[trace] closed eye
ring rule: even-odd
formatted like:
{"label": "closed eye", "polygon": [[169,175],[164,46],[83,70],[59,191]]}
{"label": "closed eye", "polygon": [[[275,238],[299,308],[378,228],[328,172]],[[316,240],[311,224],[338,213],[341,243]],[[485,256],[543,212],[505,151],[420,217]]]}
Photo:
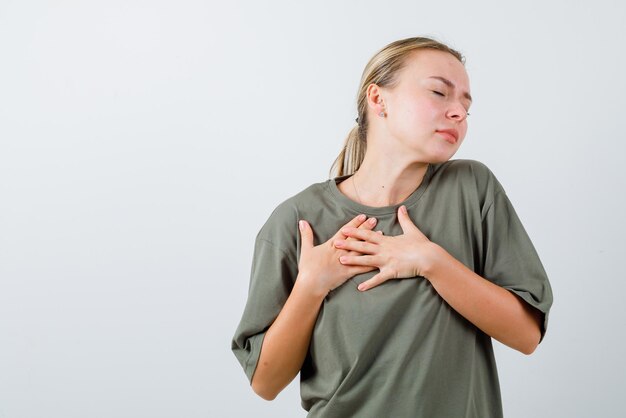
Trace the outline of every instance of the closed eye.
{"label": "closed eye", "polygon": [[445,97],[445,94],[442,93],[438,91],[432,91],[434,94]]}

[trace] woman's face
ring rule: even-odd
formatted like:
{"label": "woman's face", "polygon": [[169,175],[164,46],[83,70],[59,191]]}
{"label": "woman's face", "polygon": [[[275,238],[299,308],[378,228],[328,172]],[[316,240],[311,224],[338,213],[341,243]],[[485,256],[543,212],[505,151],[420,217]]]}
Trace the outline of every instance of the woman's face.
{"label": "woman's face", "polygon": [[382,89],[382,96],[385,106],[386,117],[385,124],[389,134],[403,147],[402,152],[408,152],[421,161],[435,163],[449,160],[456,152],[464,139],[467,129],[466,116],[472,101],[469,91],[469,79],[463,64],[452,55],[442,51],[425,49],[413,52],[408,58],[406,65],[399,74],[398,83],[393,89]]}

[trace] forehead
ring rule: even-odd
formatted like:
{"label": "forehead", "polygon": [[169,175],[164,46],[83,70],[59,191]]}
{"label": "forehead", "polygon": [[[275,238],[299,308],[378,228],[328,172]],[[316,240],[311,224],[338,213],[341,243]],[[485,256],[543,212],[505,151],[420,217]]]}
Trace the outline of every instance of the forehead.
{"label": "forehead", "polygon": [[443,51],[428,49],[422,49],[410,53],[407,57],[404,67],[399,75],[400,82],[407,81],[420,81],[434,77],[443,77],[451,81],[462,90],[469,91],[469,78],[463,64],[455,57],[451,54]]}

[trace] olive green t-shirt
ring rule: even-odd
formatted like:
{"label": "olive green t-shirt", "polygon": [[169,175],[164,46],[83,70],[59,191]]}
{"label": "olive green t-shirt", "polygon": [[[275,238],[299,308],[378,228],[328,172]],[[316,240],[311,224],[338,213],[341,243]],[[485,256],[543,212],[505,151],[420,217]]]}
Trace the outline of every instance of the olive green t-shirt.
{"label": "olive green t-shirt", "polygon": [[[418,277],[387,281],[365,292],[359,291],[356,286],[376,274],[376,270],[355,276],[329,293],[321,306],[300,376],[302,405],[310,417],[370,417],[479,418],[502,417],[501,395],[491,338],[451,308],[425,278]],[[232,340],[232,349],[250,381],[254,373],[265,333],[279,313],[289,295],[297,276],[301,242],[297,220],[306,219],[313,228],[315,245],[327,241],[345,224],[360,213],[378,218],[376,229],[394,237],[403,233],[397,218],[397,208],[406,204],[411,219],[426,236],[479,275],[512,292],[544,314],[541,340],[545,335],[552,298],[552,290],[545,271],[532,243],[500,183],[484,164],[471,160],[451,160],[444,163],[430,165],[419,187],[401,204],[385,207],[368,207],[351,200],[339,191],[337,184],[350,176],[343,176],[312,185],[279,205],[260,230],[256,238],[247,303],[239,325]]]}

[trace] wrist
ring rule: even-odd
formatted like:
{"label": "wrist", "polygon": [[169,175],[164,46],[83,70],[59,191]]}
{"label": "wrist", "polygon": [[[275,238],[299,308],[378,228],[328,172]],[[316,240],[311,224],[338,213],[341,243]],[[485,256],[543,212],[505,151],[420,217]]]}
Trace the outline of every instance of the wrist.
{"label": "wrist", "polygon": [[328,294],[330,290],[328,289],[324,289],[318,282],[314,274],[304,271],[300,271],[297,276],[294,288],[297,287],[307,295],[316,299],[323,300]]}
{"label": "wrist", "polygon": [[436,243],[430,242],[428,249],[428,257],[426,257],[427,261],[424,265],[422,271],[422,276],[431,281],[435,278],[440,270],[440,266],[446,262],[447,257],[450,257],[449,253],[442,247]]}

